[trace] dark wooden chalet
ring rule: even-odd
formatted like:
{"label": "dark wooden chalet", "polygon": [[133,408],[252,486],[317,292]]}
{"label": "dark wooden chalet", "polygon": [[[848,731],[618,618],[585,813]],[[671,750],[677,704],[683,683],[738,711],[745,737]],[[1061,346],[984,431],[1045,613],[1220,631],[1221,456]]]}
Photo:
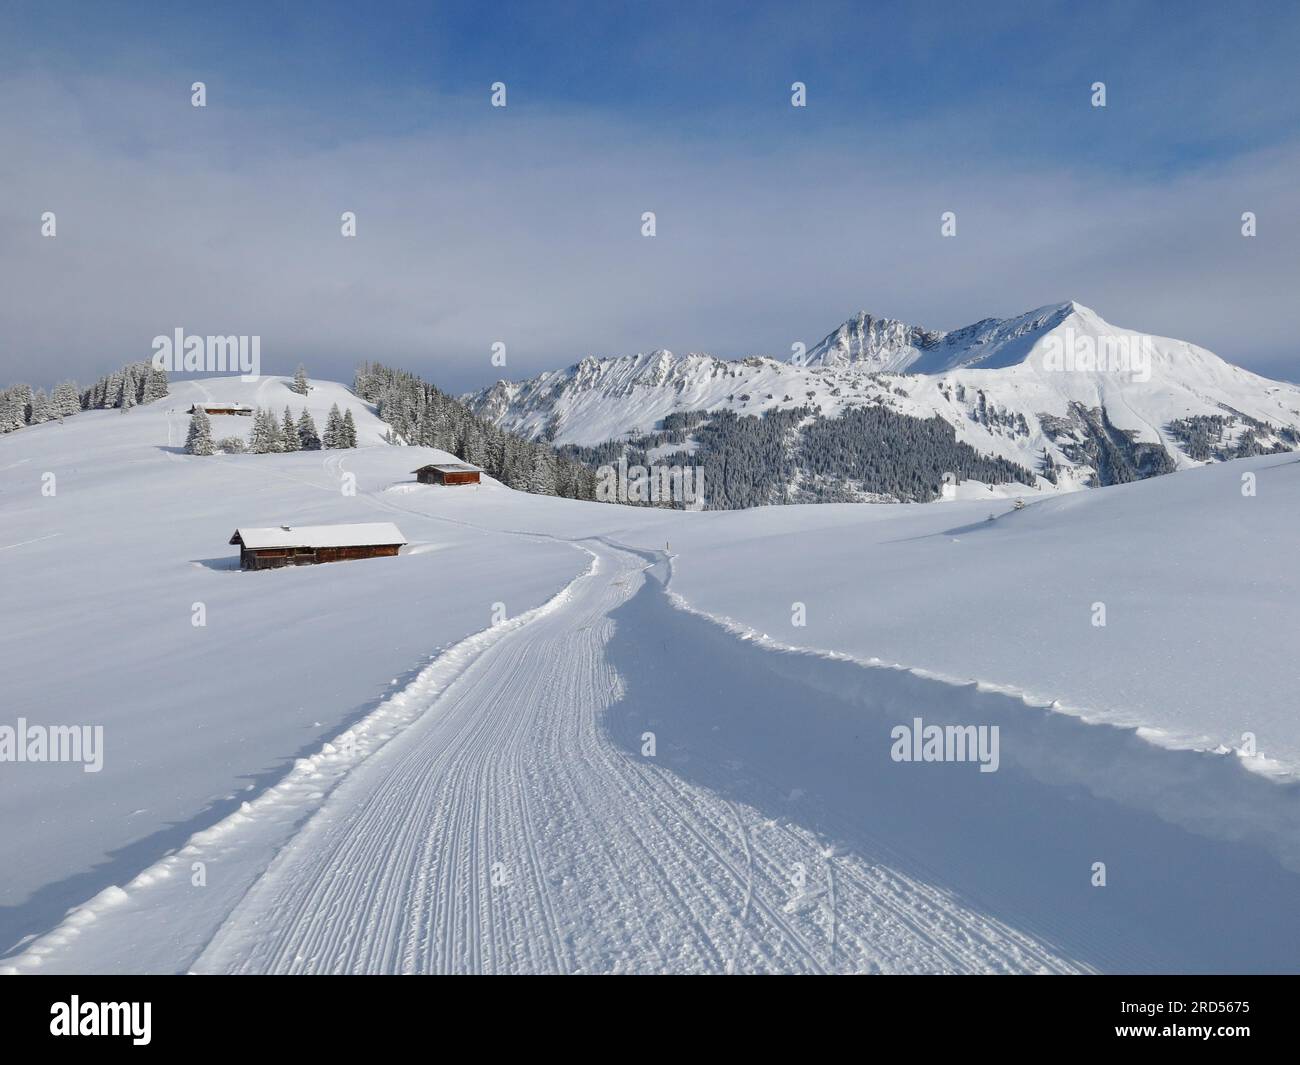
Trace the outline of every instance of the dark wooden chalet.
{"label": "dark wooden chalet", "polygon": [[243,404],[216,402],[196,403],[191,406],[189,413],[194,414],[201,410],[209,415],[227,415],[250,416],[254,413],[252,406]]}
{"label": "dark wooden chalet", "polygon": [[460,463],[437,463],[424,466],[413,472],[420,483],[449,485],[480,484],[481,469],[471,465]]}
{"label": "dark wooden chalet", "polygon": [[228,542],[239,547],[241,569],[253,570],[397,555],[400,547],[407,543],[400,530],[393,523],[366,523],[294,527],[238,528]]}

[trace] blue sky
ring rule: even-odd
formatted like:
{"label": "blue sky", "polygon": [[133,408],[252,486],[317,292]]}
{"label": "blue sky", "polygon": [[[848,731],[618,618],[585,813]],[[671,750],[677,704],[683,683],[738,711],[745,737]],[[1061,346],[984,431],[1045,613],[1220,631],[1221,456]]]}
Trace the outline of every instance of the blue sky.
{"label": "blue sky", "polygon": [[[346,376],[359,357],[396,361],[459,391],[501,376],[487,361],[494,340],[508,343],[506,376],[519,377],[583,357],[657,348],[785,355],[793,341],[814,342],[859,308],[943,329],[1074,297],[1117,325],[1186,338],[1261,372],[1294,378],[1300,210],[1300,6],[1292,4],[695,4],[45,4],[10,3],[0,15],[0,281],[13,296],[0,309],[0,378],[45,383],[69,373],[83,379],[146,352],[160,331],[260,333],[267,370],[288,372],[300,358],[319,376]],[[940,242],[937,219],[945,209],[958,213],[958,238]],[[39,240],[41,211],[58,212],[59,238]],[[338,236],[340,211],[358,212],[358,238]],[[508,108],[488,107],[491,82],[508,84]],[[208,108],[189,107],[189,84],[208,84]],[[808,108],[790,107],[790,82],[808,84]],[[1259,237],[1240,237],[1242,211],[1258,213]],[[640,237],[643,210],[657,212],[659,235]],[[1089,106],[1092,82],[1106,82],[1107,108]]]}

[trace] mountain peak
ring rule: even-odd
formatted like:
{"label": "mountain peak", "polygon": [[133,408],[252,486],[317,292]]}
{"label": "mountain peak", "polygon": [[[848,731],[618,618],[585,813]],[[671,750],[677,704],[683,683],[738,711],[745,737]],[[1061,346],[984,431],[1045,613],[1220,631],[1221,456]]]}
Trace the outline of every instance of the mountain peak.
{"label": "mountain peak", "polygon": [[1022,361],[1037,338],[1075,314],[1100,320],[1090,309],[1072,300],[1063,303],[1047,305],[1008,319],[988,318],[951,331],[929,330],[894,319],[878,317],[861,310],[808,351],[789,360],[795,365],[826,367],[857,366],[873,372],[942,373],[965,366],[1000,367]]}

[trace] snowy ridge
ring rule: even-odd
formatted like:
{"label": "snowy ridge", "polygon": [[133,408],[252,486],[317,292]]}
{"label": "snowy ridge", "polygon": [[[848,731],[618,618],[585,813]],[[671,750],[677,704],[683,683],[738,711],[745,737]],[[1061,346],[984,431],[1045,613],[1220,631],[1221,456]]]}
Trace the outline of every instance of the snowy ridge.
{"label": "snowy ridge", "polygon": [[[911,418],[943,417],[976,450],[1040,472],[1045,454],[1059,473],[1055,483],[1038,476],[1036,488],[1068,490],[1085,486],[1098,472],[1098,459],[1088,452],[1108,434],[1126,447],[1125,439],[1166,451],[1171,469],[1200,465],[1171,423],[1184,418],[1224,418],[1213,444],[1229,448],[1250,430],[1261,449],[1295,446],[1283,433],[1300,431],[1300,388],[1254,375],[1193,344],[1113,326],[1087,307],[1069,301],[1003,320],[989,319],[945,333],[859,313],[805,353],[784,363],[764,356],[728,361],[701,354],[676,355],[666,351],[616,358],[592,359],[521,382],[501,382],[463,399],[481,416],[532,438],[588,445],[654,429],[673,412],[730,410],[742,415],[812,405],[831,418],[852,407],[880,404]],[[1107,352],[1132,349],[1145,360],[1138,368]]]}
{"label": "snowy ridge", "polygon": [[1004,367],[1021,361],[1027,352],[1020,340],[1035,337],[1061,324],[1069,316],[1086,308],[1072,302],[1043,307],[1008,320],[989,319],[949,332],[928,330],[891,319],[879,319],[862,310],[803,355],[791,358],[792,365],[831,367],[855,366],[875,372],[936,374],[976,366],[987,368]]}

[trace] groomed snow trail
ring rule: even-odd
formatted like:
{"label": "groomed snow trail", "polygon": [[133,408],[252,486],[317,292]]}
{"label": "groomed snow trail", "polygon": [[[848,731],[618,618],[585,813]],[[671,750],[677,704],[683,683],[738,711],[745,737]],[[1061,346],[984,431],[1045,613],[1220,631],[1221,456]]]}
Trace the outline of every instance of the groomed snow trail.
{"label": "groomed snow trail", "polygon": [[[191,968],[199,972],[581,972],[1070,971],[1078,969],[1026,935],[888,864],[841,852],[789,818],[772,818],[673,772],[674,760],[708,758],[701,751],[679,752],[661,740],[655,755],[642,754],[640,732],[620,738],[610,719],[622,698],[623,680],[608,654],[617,610],[643,586],[650,563],[629,551],[588,540],[597,562],[560,607],[496,641],[456,679],[423,716],[350,774],[254,884]],[[624,633],[648,659],[640,673],[676,669],[670,633]]]}

